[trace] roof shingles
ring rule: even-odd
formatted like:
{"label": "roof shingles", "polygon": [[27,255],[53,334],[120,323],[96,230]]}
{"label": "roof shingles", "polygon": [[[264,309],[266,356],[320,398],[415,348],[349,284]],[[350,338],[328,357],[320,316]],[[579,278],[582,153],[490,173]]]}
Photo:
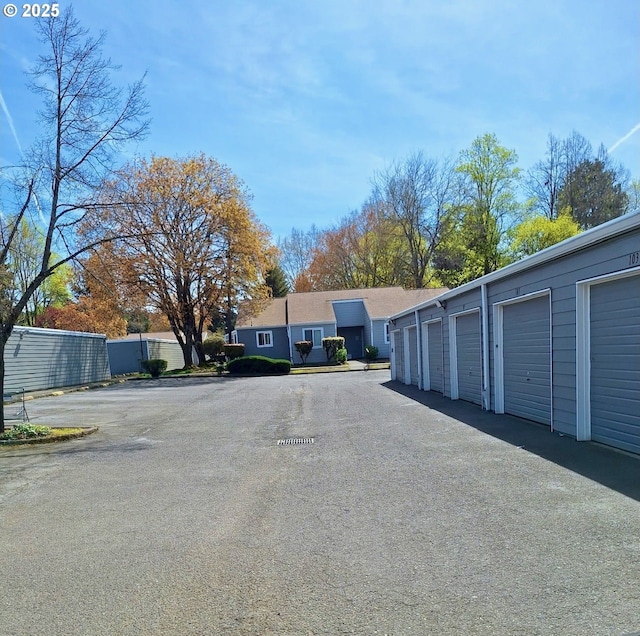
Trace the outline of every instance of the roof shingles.
{"label": "roof shingles", "polygon": [[249,316],[240,311],[237,323],[237,328],[276,326],[289,324],[300,325],[324,322],[332,323],[336,320],[332,305],[333,301],[356,300],[363,300],[370,319],[383,319],[405,309],[435,297],[445,292],[448,288],[438,288],[406,290],[400,287],[378,288],[292,293],[285,298],[272,299],[259,315]]}

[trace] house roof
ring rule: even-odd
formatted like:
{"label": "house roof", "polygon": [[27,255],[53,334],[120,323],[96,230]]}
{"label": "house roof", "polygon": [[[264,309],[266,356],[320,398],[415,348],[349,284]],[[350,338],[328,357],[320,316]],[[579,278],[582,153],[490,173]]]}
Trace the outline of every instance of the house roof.
{"label": "house roof", "polygon": [[288,324],[297,325],[327,322],[334,323],[336,319],[333,309],[333,301],[362,300],[365,306],[370,319],[383,319],[410,306],[426,301],[445,292],[447,288],[408,290],[398,287],[387,287],[385,288],[374,288],[292,293],[285,298],[273,299],[260,314],[253,316],[244,315],[241,310],[236,324],[237,328],[274,326]]}
{"label": "house roof", "polygon": [[267,303],[262,312],[253,316],[247,313],[246,306],[240,305],[238,315],[236,322],[236,328],[243,327],[273,327],[287,324],[286,317],[286,298],[273,298]]}

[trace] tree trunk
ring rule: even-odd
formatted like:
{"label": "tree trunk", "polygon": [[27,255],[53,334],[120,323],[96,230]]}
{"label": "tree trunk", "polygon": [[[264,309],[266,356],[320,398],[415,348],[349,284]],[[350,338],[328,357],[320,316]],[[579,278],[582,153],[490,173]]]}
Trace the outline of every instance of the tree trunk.
{"label": "tree trunk", "polygon": [[5,347],[12,329],[9,330],[9,335],[6,335],[6,327],[0,334],[0,389],[2,389],[2,395],[3,407],[0,413],[0,434],[5,433],[4,401],[4,392],[5,370],[5,364],[4,357]]}

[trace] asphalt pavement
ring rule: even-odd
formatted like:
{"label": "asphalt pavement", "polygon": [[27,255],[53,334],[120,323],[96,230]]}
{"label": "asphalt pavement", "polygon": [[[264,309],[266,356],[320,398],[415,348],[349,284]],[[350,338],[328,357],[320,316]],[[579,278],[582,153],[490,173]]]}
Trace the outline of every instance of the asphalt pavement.
{"label": "asphalt pavement", "polygon": [[251,378],[183,378],[129,382],[95,390],[33,400],[27,405],[33,423],[100,426],[98,434],[56,445],[0,448],[0,632],[3,636],[240,634],[599,635],[619,636],[640,632],[640,458],[550,433],[541,426],[483,412],[476,407],[388,381],[388,371]]}

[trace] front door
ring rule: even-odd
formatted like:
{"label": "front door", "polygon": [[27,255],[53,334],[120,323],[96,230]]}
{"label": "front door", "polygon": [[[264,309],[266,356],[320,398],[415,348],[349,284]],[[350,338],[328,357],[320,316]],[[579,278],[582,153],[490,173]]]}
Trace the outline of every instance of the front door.
{"label": "front door", "polygon": [[358,359],[364,357],[364,331],[363,327],[360,326],[356,327],[346,327],[338,328],[337,335],[345,338],[345,348],[348,350],[348,359]]}

